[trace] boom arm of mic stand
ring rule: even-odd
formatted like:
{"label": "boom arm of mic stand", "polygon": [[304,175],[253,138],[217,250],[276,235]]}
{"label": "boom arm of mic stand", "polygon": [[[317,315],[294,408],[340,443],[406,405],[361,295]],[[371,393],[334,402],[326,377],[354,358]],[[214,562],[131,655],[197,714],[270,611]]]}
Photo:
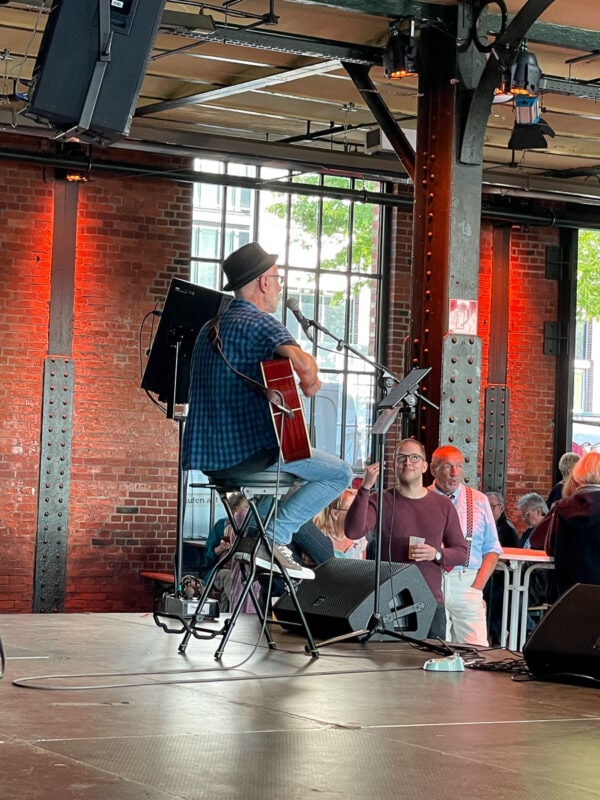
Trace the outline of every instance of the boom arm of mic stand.
{"label": "boom arm of mic stand", "polygon": [[308,320],[311,327],[321,332],[330,337],[337,342],[337,349],[342,348],[355,355],[378,370],[385,376],[391,378],[394,382],[399,383],[399,379],[383,365],[365,355],[346,341],[337,336],[324,326],[313,320]]}

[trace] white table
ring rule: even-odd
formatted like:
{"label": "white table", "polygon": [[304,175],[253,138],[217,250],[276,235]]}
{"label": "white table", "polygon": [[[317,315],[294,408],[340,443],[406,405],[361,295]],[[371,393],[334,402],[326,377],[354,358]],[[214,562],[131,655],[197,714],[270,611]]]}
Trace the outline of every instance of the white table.
{"label": "white table", "polygon": [[554,569],[554,559],[546,554],[544,550],[535,550],[523,548],[504,548],[497,565],[497,570],[504,572],[504,586],[501,631],[501,645],[513,651],[521,651],[527,635],[527,625],[530,575],[535,569]]}

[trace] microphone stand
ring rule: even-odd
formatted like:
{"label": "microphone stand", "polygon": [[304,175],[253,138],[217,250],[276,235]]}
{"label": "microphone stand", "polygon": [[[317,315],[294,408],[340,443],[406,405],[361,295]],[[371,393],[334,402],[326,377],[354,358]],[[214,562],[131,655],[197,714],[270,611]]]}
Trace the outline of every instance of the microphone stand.
{"label": "microphone stand", "polygon": [[[340,351],[343,349],[353,354],[380,372],[380,377],[383,382],[383,388],[390,388],[395,383],[400,383],[400,379],[398,378],[382,364],[366,356],[361,352],[350,344],[337,336],[324,326],[314,320],[307,319],[307,328],[312,328],[323,333],[336,341],[336,350]],[[428,403],[427,399],[423,398]]]}
{"label": "microphone stand", "polygon": [[[414,402],[406,402],[406,398],[418,397],[438,411],[437,406],[418,392],[418,386],[432,368],[415,368],[400,380],[384,366],[369,358],[345,341],[314,320],[307,320],[309,326],[318,330],[337,341],[337,349],[351,352],[378,370],[384,391],[395,383],[396,385],[382,400],[378,406],[380,414],[371,430],[372,435],[378,436],[377,456],[380,466],[378,481],[378,498],[373,613],[364,628],[319,642],[318,648],[357,638],[361,642],[366,642],[374,635],[378,634],[427,647],[434,652],[440,653],[439,646],[425,644],[420,640],[386,627],[379,609],[380,595],[382,550],[383,504],[385,461],[385,436],[396,419],[403,401],[411,413],[414,408]],[[394,611],[397,618],[399,610],[403,616],[423,609],[423,604],[415,604],[402,608],[397,608],[394,602]],[[445,656],[448,651],[446,646],[442,651]]]}

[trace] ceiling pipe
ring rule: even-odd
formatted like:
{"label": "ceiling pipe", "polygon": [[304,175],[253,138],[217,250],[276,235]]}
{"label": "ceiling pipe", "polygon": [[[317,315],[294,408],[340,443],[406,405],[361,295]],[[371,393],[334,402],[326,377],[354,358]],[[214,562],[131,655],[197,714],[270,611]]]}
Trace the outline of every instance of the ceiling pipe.
{"label": "ceiling pipe", "polygon": [[[264,189],[288,194],[345,199],[397,208],[401,210],[412,211],[414,204],[413,193],[396,194],[347,189],[340,187],[324,186],[320,187],[312,184],[284,183],[275,180],[265,181],[261,179],[230,175],[219,175],[191,170],[161,169],[154,164],[144,165],[102,160],[91,163],[91,182],[95,173],[107,173],[156,178],[164,180],[194,183],[199,182],[259,190]],[[600,215],[597,210],[597,205],[582,206],[578,205],[566,209],[556,210],[541,208],[537,210],[528,210],[511,207],[512,197],[507,197],[503,206],[499,203],[492,205],[484,200],[481,213],[483,219],[489,221],[500,221],[542,227],[560,227],[574,229],[600,229]],[[82,160],[17,150],[1,150],[0,159],[37,164],[42,166],[70,169],[82,167]],[[529,202],[539,198],[531,192],[521,193],[514,191]],[[501,190],[493,187],[484,186],[484,198]],[[513,192],[513,187],[503,190]],[[563,203],[566,198],[558,198]],[[549,196],[545,199],[558,199]]]}

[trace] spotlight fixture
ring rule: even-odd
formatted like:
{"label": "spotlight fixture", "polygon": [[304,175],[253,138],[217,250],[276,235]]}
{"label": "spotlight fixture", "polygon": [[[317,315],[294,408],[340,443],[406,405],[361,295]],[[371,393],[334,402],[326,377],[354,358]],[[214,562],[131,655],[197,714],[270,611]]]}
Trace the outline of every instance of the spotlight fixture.
{"label": "spotlight fixture", "polygon": [[510,140],[507,146],[509,149],[516,150],[543,149],[547,148],[547,142],[544,135],[549,135],[554,136],[554,131],[542,119],[540,122],[535,124],[523,124],[515,123]]}
{"label": "spotlight fixture", "polygon": [[545,136],[555,136],[554,130],[540,117],[540,100],[536,97],[515,97],[515,115],[516,121],[507,148],[514,150],[543,149],[547,148],[547,142]]}
{"label": "spotlight fixture", "polygon": [[76,183],[84,183],[89,181],[92,165],[90,149],[85,149],[79,143],[73,142],[58,142],[57,153],[57,157],[66,161],[68,165],[55,167],[54,172],[55,180]]}
{"label": "spotlight fixture", "polygon": [[417,76],[419,72],[419,34],[413,17],[405,17],[391,25],[388,42],[383,57],[383,63],[386,77],[391,80],[396,80],[411,76]]}
{"label": "spotlight fixture", "polygon": [[539,92],[539,89],[542,73],[534,54],[528,51],[527,42],[524,40],[521,44],[518,54],[511,68],[511,77],[510,92],[514,95],[536,96]]}
{"label": "spotlight fixture", "polygon": [[539,123],[541,106],[540,97],[521,96],[514,97],[514,107],[516,123],[525,125]]}
{"label": "spotlight fixture", "polygon": [[498,104],[513,101],[514,97],[510,90],[511,84],[511,70],[507,67],[503,67],[501,73],[501,80],[499,85],[494,89],[493,104]]}
{"label": "spotlight fixture", "polygon": [[72,183],[84,183],[89,181],[89,173],[79,170],[73,169],[55,168],[55,179],[58,181],[64,181]]}

